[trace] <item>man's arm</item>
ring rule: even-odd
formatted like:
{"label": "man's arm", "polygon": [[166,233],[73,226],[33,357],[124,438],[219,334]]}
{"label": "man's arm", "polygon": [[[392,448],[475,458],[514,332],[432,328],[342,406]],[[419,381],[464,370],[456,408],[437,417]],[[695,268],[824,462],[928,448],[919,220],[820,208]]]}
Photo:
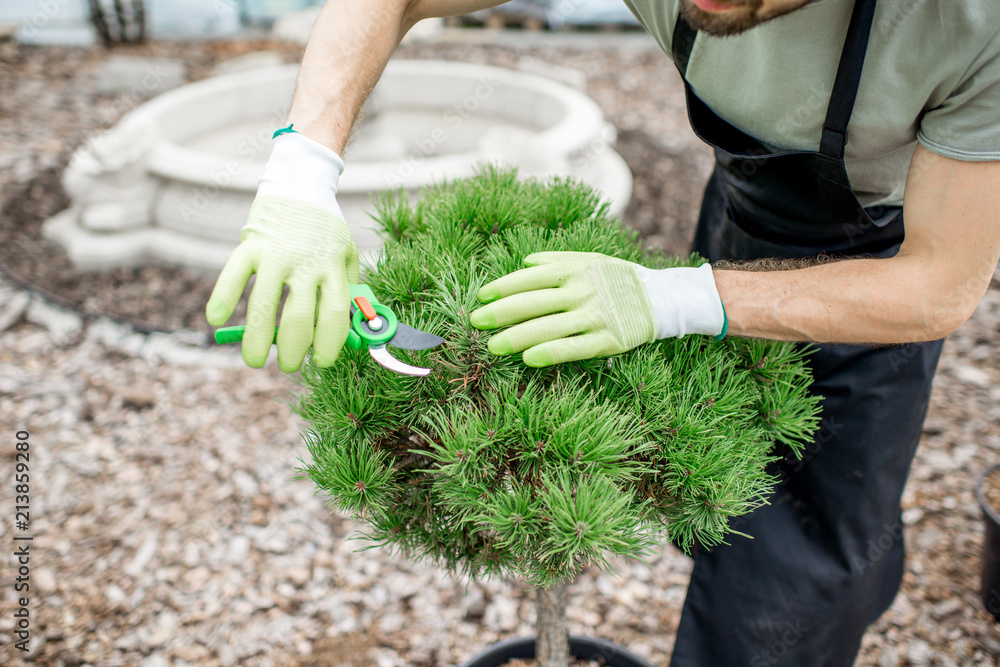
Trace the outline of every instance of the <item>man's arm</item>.
{"label": "man's arm", "polygon": [[852,259],[786,271],[716,270],[715,281],[728,316],[730,335],[797,341],[888,344],[937,340],[956,330],[972,314],[987,289],[1000,255],[1000,162],[963,162],[940,156],[918,144],[909,169],[904,200],[906,237],[897,256],[886,259]]}
{"label": "man's arm", "polygon": [[[299,369],[310,346],[316,366],[329,367],[338,357],[349,334],[349,283],[359,281],[359,252],[335,196],[344,165],[340,156],[360,107],[376,83],[396,45],[409,28],[421,18],[469,11],[499,3],[480,0],[331,0],[324,6],[305,53],[289,117],[296,130],[272,137],[272,149],[247,220],[240,233],[240,245],[229,255],[205,308],[207,322],[221,327],[232,315],[251,276],[257,276],[248,301],[242,356],[249,367],[264,366],[273,342],[277,342],[279,367],[286,373]],[[275,324],[285,286],[288,290],[275,338]]]}
{"label": "man's arm", "polygon": [[365,100],[379,79],[393,51],[409,29],[421,19],[462,14],[501,4],[506,0],[329,0],[323,9],[305,51],[288,119],[299,132],[342,155],[352,126]]}

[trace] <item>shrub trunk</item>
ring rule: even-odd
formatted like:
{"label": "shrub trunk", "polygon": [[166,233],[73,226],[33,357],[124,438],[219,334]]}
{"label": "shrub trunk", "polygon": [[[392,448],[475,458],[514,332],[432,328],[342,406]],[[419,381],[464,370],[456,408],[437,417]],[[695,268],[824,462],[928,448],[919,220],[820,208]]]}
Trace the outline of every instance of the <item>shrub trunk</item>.
{"label": "shrub trunk", "polygon": [[536,633],[536,660],[539,667],[567,667],[569,660],[569,636],[566,617],[567,601],[567,582],[562,581],[547,588],[537,588],[536,609],[537,614]]}

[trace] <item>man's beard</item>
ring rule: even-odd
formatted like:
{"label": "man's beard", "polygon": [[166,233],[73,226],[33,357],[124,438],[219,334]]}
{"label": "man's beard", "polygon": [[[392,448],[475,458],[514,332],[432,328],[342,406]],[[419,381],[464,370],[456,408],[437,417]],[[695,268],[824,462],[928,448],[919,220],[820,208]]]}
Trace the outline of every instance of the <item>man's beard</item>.
{"label": "man's beard", "polygon": [[800,8],[811,0],[805,0],[802,4],[789,7],[776,12],[762,13],[763,0],[719,0],[733,6],[733,10],[720,13],[705,11],[698,7],[690,0],[680,0],[679,8],[682,16],[693,28],[710,35],[718,37],[737,35],[772,19]]}

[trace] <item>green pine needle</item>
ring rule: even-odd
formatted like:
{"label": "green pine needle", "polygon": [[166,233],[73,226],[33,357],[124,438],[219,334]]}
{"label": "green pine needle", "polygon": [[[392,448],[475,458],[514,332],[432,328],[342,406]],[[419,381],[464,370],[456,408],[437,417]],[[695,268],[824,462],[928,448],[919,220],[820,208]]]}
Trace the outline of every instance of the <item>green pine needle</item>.
{"label": "green pine needle", "polygon": [[367,522],[366,539],[415,559],[429,558],[453,572],[475,577],[519,577],[541,586],[572,578],[587,564],[610,570],[612,556],[643,557],[654,544],[668,538],[683,548],[720,545],[733,532],[728,522],[764,504],[776,481],[766,467],[780,457],[776,444],[799,454],[818,426],[818,398],[809,394],[808,349],[795,344],[739,339],[717,342],[701,335],[659,341],[617,356],[540,369],[525,367],[518,354],[500,358],[487,351],[489,335],[468,324],[482,284],[524,267],[525,256],[547,250],[601,252],[656,268],[699,265],[701,257],[678,258],[644,251],[635,231],[609,217],[607,204],[591,189],[573,180],[520,181],[514,169],[485,166],[474,177],[427,189],[415,206],[403,192],[380,195],[375,213],[386,247],[363,281],[407,324],[445,337],[445,343],[429,351],[391,351],[408,363],[433,369],[425,379],[396,375],[377,365],[365,351],[344,350],[333,368],[319,369],[308,358],[300,380],[305,391],[293,408],[311,424],[303,436],[312,459],[302,470],[337,508]]}

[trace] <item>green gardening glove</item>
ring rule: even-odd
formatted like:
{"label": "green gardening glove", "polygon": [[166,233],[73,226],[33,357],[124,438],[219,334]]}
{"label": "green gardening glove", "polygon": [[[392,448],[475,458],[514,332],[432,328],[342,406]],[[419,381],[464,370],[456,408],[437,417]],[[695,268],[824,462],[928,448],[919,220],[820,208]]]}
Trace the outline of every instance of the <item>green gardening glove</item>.
{"label": "green gardening glove", "polygon": [[349,332],[350,284],[359,282],[358,251],[336,199],[337,185],[344,164],[336,153],[298,133],[287,130],[273,139],[273,148],[246,224],[241,231],[241,243],[232,253],[219,276],[206,308],[206,318],[214,326],[223,326],[231,316],[251,275],[257,275],[248,303],[246,328],[242,341],[242,356],[248,367],[263,367],[274,339],[278,307],[285,284],[289,287],[277,335],[279,369],[291,373],[299,368],[309,347],[313,346],[313,359],[318,367],[328,367],[337,359]]}
{"label": "green gardening glove", "polygon": [[515,325],[491,338],[487,346],[492,353],[501,355],[522,352],[525,365],[536,367],[623,353],[642,344],[670,336],[677,337],[693,333],[713,335],[720,339],[725,333],[725,314],[715,286],[710,265],[657,270],[597,253],[567,252],[543,252],[530,255],[523,260],[530,267],[510,274],[483,286],[478,295],[479,300],[489,304],[471,313],[471,324],[480,330]]}

